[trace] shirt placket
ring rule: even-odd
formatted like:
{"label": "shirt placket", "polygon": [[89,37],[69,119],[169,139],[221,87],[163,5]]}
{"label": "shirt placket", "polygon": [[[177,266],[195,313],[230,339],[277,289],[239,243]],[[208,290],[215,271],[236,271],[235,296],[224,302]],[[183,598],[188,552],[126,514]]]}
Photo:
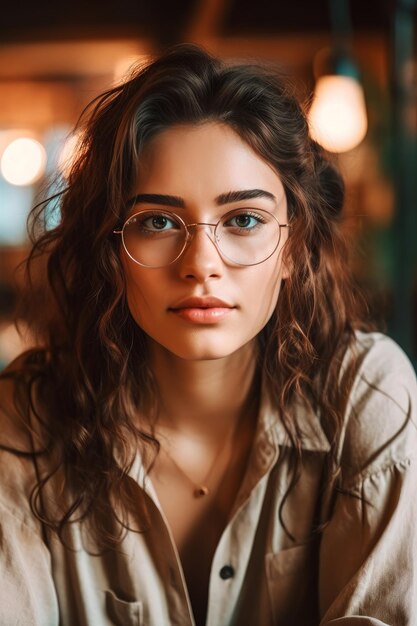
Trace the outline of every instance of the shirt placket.
{"label": "shirt placket", "polygon": [[[138,458],[131,474],[137,473],[136,482],[143,486],[145,492],[155,507],[152,512],[155,518],[151,523],[152,531],[156,533],[159,547],[158,554],[158,569],[162,574],[165,596],[159,598],[159,602],[166,603],[169,616],[169,626],[195,626],[194,618],[184,574],[178,551],[168,523],[159,501],[155,490],[149,477],[144,475],[144,469]],[[153,607],[148,607],[151,614]]]}
{"label": "shirt placket", "polygon": [[270,472],[277,460],[278,450],[271,432],[263,431],[256,441],[248,471],[237,498],[235,512],[223,533],[214,555],[210,576],[208,610],[206,626],[215,626],[232,623],[234,611],[239,599],[249,561],[264,500]]}

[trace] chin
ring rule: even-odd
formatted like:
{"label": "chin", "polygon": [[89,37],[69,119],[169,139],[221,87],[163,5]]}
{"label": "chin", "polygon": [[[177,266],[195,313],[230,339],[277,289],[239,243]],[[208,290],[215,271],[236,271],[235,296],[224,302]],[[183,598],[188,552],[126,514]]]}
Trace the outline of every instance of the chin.
{"label": "chin", "polygon": [[207,361],[221,359],[229,356],[234,353],[237,349],[228,349],[224,346],[221,347],[207,346],[190,347],[192,346],[172,347],[166,346],[166,349],[178,358],[188,361]]}
{"label": "chin", "polygon": [[206,361],[222,359],[231,355],[240,349],[242,346],[236,342],[227,341],[228,338],[223,336],[223,341],[218,337],[203,337],[197,333],[193,336],[175,338],[171,337],[164,341],[155,337],[150,337],[154,350],[159,351],[161,350],[173,356],[186,361]]}

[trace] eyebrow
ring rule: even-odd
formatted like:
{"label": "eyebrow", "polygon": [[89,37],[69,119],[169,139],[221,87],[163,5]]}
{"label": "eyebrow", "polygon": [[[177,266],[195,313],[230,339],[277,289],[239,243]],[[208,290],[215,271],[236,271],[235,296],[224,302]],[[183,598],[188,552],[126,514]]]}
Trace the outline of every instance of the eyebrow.
{"label": "eyebrow", "polygon": [[[221,206],[229,203],[260,198],[266,198],[275,202],[276,202],[276,197],[271,193],[265,190],[259,189],[249,189],[245,190],[231,191],[221,194],[215,198],[216,205]],[[182,197],[162,194],[139,194],[128,200],[128,205],[131,206],[142,203],[154,204],[179,208],[185,208],[185,202]]]}
{"label": "eyebrow", "polygon": [[140,194],[135,196],[128,200],[128,205],[133,206],[140,203],[156,204],[165,206],[169,206],[179,208],[185,208],[185,203],[183,199],[177,196],[174,196],[162,194]]}
{"label": "eyebrow", "polygon": [[272,200],[276,203],[276,197],[271,193],[267,191],[260,189],[247,189],[249,190],[231,191],[217,196],[215,200],[217,205],[222,205],[234,202],[259,198],[266,198]]}

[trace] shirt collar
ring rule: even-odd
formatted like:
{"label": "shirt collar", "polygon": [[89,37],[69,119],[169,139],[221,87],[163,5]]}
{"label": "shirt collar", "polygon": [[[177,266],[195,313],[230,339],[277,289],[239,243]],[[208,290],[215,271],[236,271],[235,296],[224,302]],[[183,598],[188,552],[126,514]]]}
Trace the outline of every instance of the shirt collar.
{"label": "shirt collar", "polygon": [[[292,446],[290,439],[281,419],[278,409],[272,399],[264,381],[262,381],[261,398],[255,440],[254,448],[260,447],[264,457],[262,461],[266,467],[275,459],[274,448]],[[317,452],[329,452],[330,444],[321,425],[319,416],[307,401],[298,397],[293,404],[291,411],[292,418],[296,421],[300,438],[301,450]],[[138,453],[134,463],[129,473],[157,501],[156,495],[142,462]]]}
{"label": "shirt collar", "polygon": [[[297,423],[297,429],[301,436],[300,443],[302,449],[311,451],[322,452],[328,452],[330,449],[330,443],[321,425],[319,416],[307,401],[299,397],[294,401],[291,411],[291,418]],[[292,445],[277,408],[274,404],[264,382],[262,388],[258,427],[271,433],[277,445],[289,447]]]}

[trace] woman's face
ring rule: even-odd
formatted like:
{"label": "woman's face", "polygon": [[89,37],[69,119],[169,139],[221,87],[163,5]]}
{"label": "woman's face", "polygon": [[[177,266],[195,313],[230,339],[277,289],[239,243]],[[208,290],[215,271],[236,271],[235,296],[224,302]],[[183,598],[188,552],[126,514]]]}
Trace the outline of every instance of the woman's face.
{"label": "woman's face", "polygon": [[[237,266],[222,258],[210,237],[213,229],[201,226],[193,229],[194,235],[180,258],[167,267],[149,268],[138,265],[121,249],[123,267],[125,272],[128,304],[133,318],[148,336],[154,350],[166,350],[180,358],[190,360],[218,359],[232,354],[251,343],[270,318],[276,305],[282,279],[285,275],[282,259],[282,249],[287,237],[287,229],[282,227],[279,247],[264,263],[251,266]],[[139,201],[131,208],[130,215],[142,210],[168,210],[177,214],[187,223],[216,223],[223,214],[235,208],[262,209],[275,215],[281,224],[287,224],[287,207],[284,189],[279,177],[268,163],[263,160],[228,126],[218,123],[207,123],[200,125],[178,125],[162,132],[148,143],[141,157],[137,183],[132,195],[155,194],[168,197],[151,203],[148,198]],[[234,201],[224,195],[233,191],[261,190],[267,192],[254,199]]]}

